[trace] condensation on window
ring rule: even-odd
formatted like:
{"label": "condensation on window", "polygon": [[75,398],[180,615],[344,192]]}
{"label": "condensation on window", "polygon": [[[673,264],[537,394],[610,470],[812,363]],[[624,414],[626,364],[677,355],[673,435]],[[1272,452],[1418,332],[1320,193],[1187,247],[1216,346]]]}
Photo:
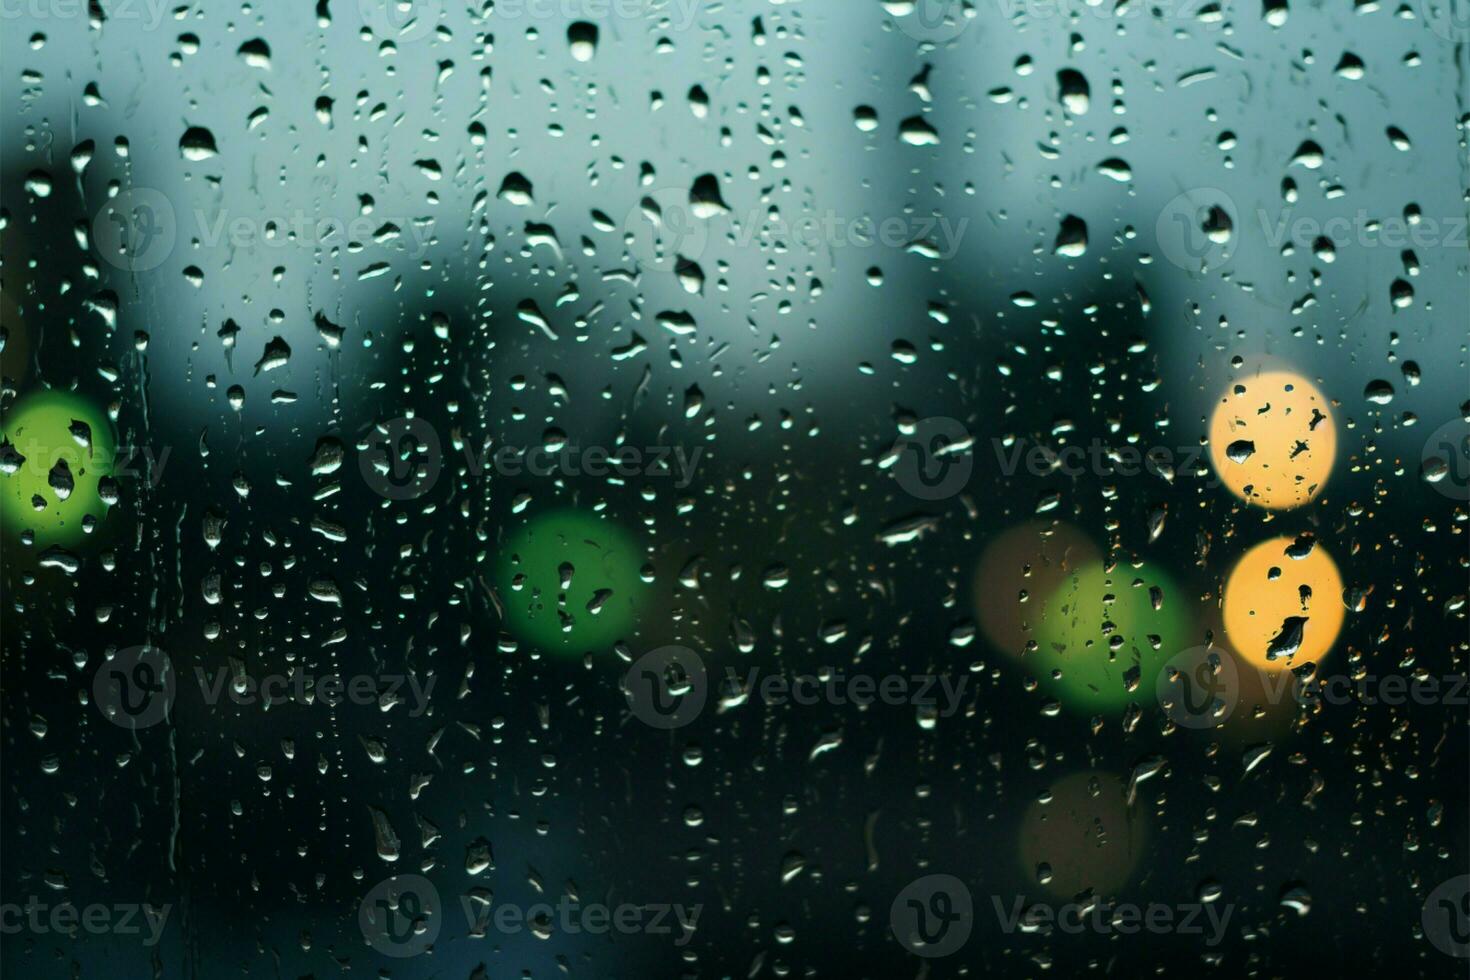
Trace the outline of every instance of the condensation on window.
{"label": "condensation on window", "polygon": [[0,969],[24,977],[897,977],[1453,975],[1470,955],[1470,696],[1466,597],[1470,566],[1470,22],[1464,0],[1239,3],[1226,0],[328,0],[304,3],[12,0],[0,12],[0,581]]}

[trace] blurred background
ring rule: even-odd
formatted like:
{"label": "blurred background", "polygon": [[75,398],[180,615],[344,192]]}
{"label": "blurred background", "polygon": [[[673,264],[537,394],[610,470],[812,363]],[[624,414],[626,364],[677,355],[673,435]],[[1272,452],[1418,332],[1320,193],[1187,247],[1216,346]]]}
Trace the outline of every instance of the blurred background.
{"label": "blurred background", "polygon": [[[22,977],[955,976],[1140,975],[1190,968],[1228,976],[1462,974],[1470,951],[1470,774],[1466,607],[1470,481],[1469,21],[1463,3],[1088,3],[1078,0],[447,0],[279,5],[29,0],[3,9],[0,165],[0,513],[4,606],[0,688],[0,966]],[[560,923],[477,929],[473,910],[557,905],[699,909],[696,929],[575,931]],[[798,702],[730,688],[753,671],[760,677],[930,678],[941,704]],[[1011,910],[1166,906],[1205,928],[1055,928]],[[970,908],[950,942],[903,926],[908,900],[939,916],[929,875],[959,881]],[[53,911],[98,909],[93,928],[58,928]],[[320,697],[325,678],[362,683],[357,696]],[[258,697],[265,678],[299,697]]]}

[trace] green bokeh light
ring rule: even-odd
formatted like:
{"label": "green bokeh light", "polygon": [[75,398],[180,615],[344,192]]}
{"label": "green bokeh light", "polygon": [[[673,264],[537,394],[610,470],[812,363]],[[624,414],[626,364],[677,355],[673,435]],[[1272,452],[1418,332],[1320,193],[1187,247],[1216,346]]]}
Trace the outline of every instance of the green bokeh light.
{"label": "green bokeh light", "polygon": [[[1068,709],[1087,714],[1119,711],[1131,701],[1144,702],[1152,697],[1157,673],[1172,656],[1190,645],[1191,620],[1187,598],[1176,584],[1155,567],[1120,564],[1108,574],[1101,563],[1091,563],[1081,568],[1051,595],[1046,605],[1048,613],[1037,627],[1038,648],[1030,661],[1043,690],[1055,696]],[[1137,691],[1127,690],[1127,672],[1139,666]],[[1164,596],[1160,609],[1155,610],[1150,593],[1156,587]],[[1053,679],[1053,671],[1061,671],[1061,677]],[[1151,637],[1158,638],[1157,649]]]}
{"label": "green bokeh light", "polygon": [[[0,473],[0,511],[7,536],[17,537],[26,530],[34,531],[36,547],[74,544],[84,536],[83,519],[90,514],[100,521],[108,509],[99,494],[99,481],[112,473],[116,450],[111,424],[100,410],[80,395],[59,391],[44,391],[26,395],[0,421],[0,432],[25,459],[14,473]],[[52,469],[59,460],[65,461],[75,483],[71,495],[62,501],[48,480]],[[70,430],[74,420],[90,427],[90,448],[79,443]],[[39,511],[33,502],[37,496],[46,503]]]}
{"label": "green bokeh light", "polygon": [[[576,654],[611,646],[616,640],[627,639],[647,592],[640,578],[640,552],[633,538],[612,522],[575,510],[560,510],[537,517],[508,536],[499,563],[497,578],[509,628],[516,636],[542,650]],[[562,565],[572,567],[570,589],[562,590]],[[595,614],[587,607],[600,597]]]}

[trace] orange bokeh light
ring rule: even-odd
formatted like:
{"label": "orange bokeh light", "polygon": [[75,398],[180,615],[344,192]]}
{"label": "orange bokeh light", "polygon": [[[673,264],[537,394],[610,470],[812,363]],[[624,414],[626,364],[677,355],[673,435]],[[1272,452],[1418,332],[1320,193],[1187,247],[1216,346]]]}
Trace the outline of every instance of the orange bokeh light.
{"label": "orange bokeh light", "polygon": [[1271,509],[1288,509],[1306,503],[1318,494],[1329,476],[1335,456],[1337,434],[1331,406],[1320,390],[1303,376],[1287,371],[1269,371],[1231,384],[1218,403],[1209,424],[1209,449],[1213,469],[1229,489],[1244,500]]}
{"label": "orange bokeh light", "polygon": [[[1343,583],[1336,564],[1320,543],[1315,543],[1301,559],[1289,556],[1295,540],[1284,535],[1256,545],[1239,560],[1226,581],[1223,603],[1224,631],[1234,649],[1248,662],[1260,668],[1277,671],[1319,660],[1329,652],[1341,629],[1346,614],[1342,599]],[[1279,651],[1275,658],[1270,655],[1273,645]],[[1294,645],[1295,653],[1285,654]]]}

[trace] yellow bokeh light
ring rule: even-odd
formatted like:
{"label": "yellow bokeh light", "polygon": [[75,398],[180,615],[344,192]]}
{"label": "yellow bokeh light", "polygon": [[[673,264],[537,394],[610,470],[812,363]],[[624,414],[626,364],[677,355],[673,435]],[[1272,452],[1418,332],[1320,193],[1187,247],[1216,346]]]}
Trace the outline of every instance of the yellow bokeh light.
{"label": "yellow bokeh light", "polygon": [[1304,377],[1288,371],[1269,371],[1231,384],[1218,403],[1209,424],[1209,448],[1213,469],[1228,488],[1243,500],[1271,509],[1288,509],[1308,502],[1323,488],[1334,462],[1337,435],[1331,405],[1319,389]]}
{"label": "yellow bokeh light", "polygon": [[1338,568],[1319,542],[1310,546],[1285,535],[1256,545],[1239,560],[1225,584],[1223,603],[1224,630],[1232,646],[1251,665],[1274,671],[1322,660],[1338,637],[1344,620],[1343,583]]}

